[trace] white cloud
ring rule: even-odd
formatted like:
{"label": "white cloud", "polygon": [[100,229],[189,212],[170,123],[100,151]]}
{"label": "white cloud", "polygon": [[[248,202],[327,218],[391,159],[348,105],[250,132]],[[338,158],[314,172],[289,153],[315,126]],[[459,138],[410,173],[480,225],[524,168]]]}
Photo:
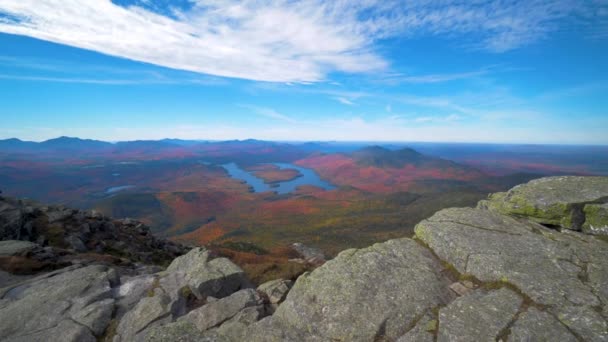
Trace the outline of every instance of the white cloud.
{"label": "white cloud", "polygon": [[[1,0],[0,5],[0,32],[22,35],[167,67],[226,77],[275,82],[316,82],[324,80],[330,72],[361,73],[386,69],[389,62],[373,51],[379,41],[387,37],[402,36],[438,35],[461,39],[461,43],[496,52],[511,50],[546,37],[552,32],[574,21],[565,19],[574,17],[585,22],[600,16],[604,11],[592,2],[564,0],[528,0],[510,1],[502,0],[440,1],[417,0],[406,2],[398,0],[326,1],[314,0],[191,0],[189,8],[181,9],[169,6],[161,10],[162,1],[137,1],[138,6],[121,7],[108,0]],[[409,82],[424,83],[443,81],[446,76],[433,75],[421,77],[410,77]]]}
{"label": "white cloud", "polygon": [[348,99],[344,97],[335,97],[334,99],[339,102],[343,104],[351,106],[355,104],[355,103]]}
{"label": "white cloud", "polygon": [[167,17],[137,6],[121,7],[108,0],[3,0],[0,4],[0,11],[20,19],[19,22],[0,19],[0,32],[23,35],[100,52],[107,54],[169,67],[214,75],[265,81],[294,82],[313,82],[323,80],[327,71],[362,72],[383,69],[386,65],[385,61],[368,50],[370,42],[366,37],[367,29],[355,18],[364,5],[341,5],[327,4],[317,1],[305,1],[295,4],[285,1],[198,1],[188,12],[176,13],[177,18]]}
{"label": "white cloud", "polygon": [[413,119],[413,122],[420,123],[445,123],[457,121],[461,120],[463,118],[459,115],[455,114],[451,114],[449,115],[436,117],[438,116],[430,116],[418,117]]}
{"label": "white cloud", "polygon": [[296,120],[286,115],[282,114],[271,108],[263,107],[252,105],[239,105],[240,107],[245,108],[251,110],[255,114],[265,117],[273,119],[290,123],[296,123]]}
{"label": "white cloud", "polygon": [[385,78],[385,81],[393,83],[403,83],[424,84],[439,83],[472,78],[481,76],[487,74],[489,70],[480,70],[478,71],[467,72],[461,73],[437,74],[423,75],[392,75],[389,77]]}

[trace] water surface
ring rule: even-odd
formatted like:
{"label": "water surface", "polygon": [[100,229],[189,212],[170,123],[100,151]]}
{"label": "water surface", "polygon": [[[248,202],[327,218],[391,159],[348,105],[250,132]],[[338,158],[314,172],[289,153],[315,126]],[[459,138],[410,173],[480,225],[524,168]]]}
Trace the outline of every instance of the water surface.
{"label": "water surface", "polygon": [[301,175],[301,176],[291,180],[272,184],[265,183],[263,179],[257,177],[251,172],[242,169],[235,163],[222,164],[231,177],[246,182],[256,193],[260,192],[273,191],[279,194],[286,194],[295,191],[297,187],[305,185],[310,185],[322,188],[326,190],[331,190],[336,188],[334,185],[321,179],[315,171],[310,169],[301,167],[290,163],[270,163],[277,166],[281,169],[296,169]]}

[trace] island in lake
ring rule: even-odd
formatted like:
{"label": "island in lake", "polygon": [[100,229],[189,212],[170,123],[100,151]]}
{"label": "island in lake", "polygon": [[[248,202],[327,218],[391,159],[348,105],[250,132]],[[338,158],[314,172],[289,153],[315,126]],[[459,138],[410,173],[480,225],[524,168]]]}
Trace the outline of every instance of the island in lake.
{"label": "island in lake", "polygon": [[279,186],[279,183],[291,181],[303,176],[301,172],[295,169],[291,168],[282,168],[277,165],[273,164],[259,164],[246,167],[245,170],[250,171],[255,176],[263,180],[265,183],[275,187]]}

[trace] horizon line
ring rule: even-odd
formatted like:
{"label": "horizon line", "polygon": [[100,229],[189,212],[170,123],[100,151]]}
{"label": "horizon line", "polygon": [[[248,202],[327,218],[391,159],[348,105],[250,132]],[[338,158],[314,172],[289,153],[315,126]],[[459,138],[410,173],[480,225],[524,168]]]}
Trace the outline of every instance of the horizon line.
{"label": "horizon line", "polygon": [[217,139],[195,139],[173,138],[166,137],[159,139],[145,139],[123,140],[104,140],[61,135],[57,137],[44,140],[26,140],[14,137],[0,139],[0,142],[12,140],[16,140],[26,143],[34,143],[38,144],[63,138],[87,141],[103,142],[112,144],[145,141],[156,142],[168,140],[175,140],[191,142],[208,143],[217,143],[235,141],[241,142],[253,140],[263,142],[269,142],[293,144],[318,143],[332,143],[336,144],[347,143],[372,144],[429,144],[480,145],[502,145],[525,146],[566,146],[589,147],[608,147],[608,144],[569,143],[562,143],[548,142],[544,143],[516,142],[497,142],[475,141],[429,141],[403,140],[399,141],[389,140],[289,140],[281,139],[273,140],[253,138],[240,138],[216,140]]}

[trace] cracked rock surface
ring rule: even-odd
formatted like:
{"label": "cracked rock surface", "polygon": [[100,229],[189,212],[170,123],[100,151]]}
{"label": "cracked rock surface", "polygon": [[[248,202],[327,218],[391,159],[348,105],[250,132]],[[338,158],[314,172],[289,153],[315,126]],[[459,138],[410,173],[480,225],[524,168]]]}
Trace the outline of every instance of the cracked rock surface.
{"label": "cracked rock surface", "polygon": [[[483,283],[499,283],[511,285],[522,293],[538,308],[542,308],[542,318],[536,318],[534,323],[539,331],[549,330],[557,323],[569,333],[579,339],[594,341],[605,341],[608,337],[607,309],[608,295],[608,246],[604,240],[591,235],[565,230],[560,232],[537,223],[538,217],[527,220],[519,213],[516,217],[504,215],[502,207],[497,208],[482,201],[479,209],[463,208],[442,210],[416,226],[416,237],[429,246],[440,259],[452,266],[462,275],[471,276]],[[530,182],[533,186],[521,185],[508,192],[517,195],[526,194],[528,198],[543,198],[545,203],[577,203],[605,198],[608,192],[603,186],[608,178],[590,177],[587,185],[582,177],[554,177]],[[532,326],[530,322],[526,323],[515,322],[520,337],[526,335],[520,330],[525,326]],[[552,187],[547,194],[533,195],[532,190],[541,191],[543,185]],[[558,201],[546,199],[550,194],[559,194]],[[530,315],[521,315],[531,321]],[[563,186],[565,190],[560,190],[558,186]]]}
{"label": "cracked rock surface", "polygon": [[388,340],[393,340],[406,333],[410,325],[414,325],[421,315],[432,308],[446,304],[455,297],[448,287],[450,282],[441,272],[442,267],[436,258],[425,248],[411,239],[398,239],[357,250],[353,249],[344,251],[335,258],[309,274],[305,274],[298,279],[286,298],[271,318],[253,326],[249,335],[250,341],[281,341],[285,340],[314,341],[371,341],[382,338]]}

